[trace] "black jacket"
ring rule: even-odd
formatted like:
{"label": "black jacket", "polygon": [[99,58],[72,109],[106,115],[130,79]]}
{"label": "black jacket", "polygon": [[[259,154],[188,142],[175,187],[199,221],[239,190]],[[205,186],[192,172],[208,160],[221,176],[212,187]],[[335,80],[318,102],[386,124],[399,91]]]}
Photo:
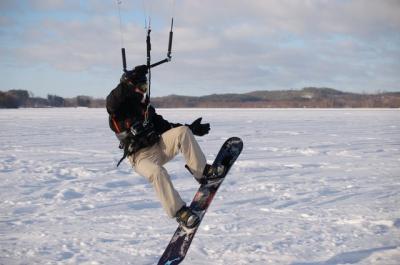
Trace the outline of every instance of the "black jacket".
{"label": "black jacket", "polygon": [[109,114],[109,123],[110,127],[114,132],[119,133],[128,129],[129,129],[132,124],[137,121],[144,121],[145,119],[146,111],[148,110],[148,114],[149,121],[153,123],[155,131],[160,135],[166,131],[174,127],[182,125],[178,123],[171,123],[166,120],[160,115],[157,114],[154,107],[150,105],[148,109],[147,109],[148,100],[144,100],[145,95],[124,83],[120,83],[115,89],[113,89],[107,97],[106,102],[107,111]]}

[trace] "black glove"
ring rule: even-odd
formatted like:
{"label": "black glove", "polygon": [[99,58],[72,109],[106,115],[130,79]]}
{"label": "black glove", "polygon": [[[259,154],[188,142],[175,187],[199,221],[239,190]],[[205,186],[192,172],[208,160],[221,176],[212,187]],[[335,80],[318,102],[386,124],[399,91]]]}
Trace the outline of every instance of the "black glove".
{"label": "black glove", "polygon": [[209,123],[201,124],[202,117],[201,119],[201,117],[197,119],[192,123],[193,124],[187,125],[190,129],[194,135],[201,136],[202,136],[209,133],[210,128],[210,124]]}

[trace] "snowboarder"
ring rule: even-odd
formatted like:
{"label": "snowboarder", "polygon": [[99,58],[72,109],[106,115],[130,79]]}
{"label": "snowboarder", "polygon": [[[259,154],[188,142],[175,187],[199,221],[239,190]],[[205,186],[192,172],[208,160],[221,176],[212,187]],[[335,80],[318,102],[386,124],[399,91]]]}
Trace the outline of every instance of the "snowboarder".
{"label": "snowboarder", "polygon": [[223,174],[223,168],[216,168],[206,163],[206,159],[194,135],[201,136],[208,134],[210,129],[209,123],[201,123],[201,117],[189,125],[184,125],[177,123],[171,123],[156,113],[155,108],[149,104],[147,93],[148,86],[147,79],[148,67],[142,64],[123,74],[117,87],[111,91],[106,100],[110,128],[115,132],[117,137],[120,141],[120,148],[124,150],[124,155],[118,164],[127,157],[135,171],[146,178],[153,186],[157,196],[168,216],[172,218],[176,218],[179,223],[189,228],[196,226],[200,220],[199,216],[186,205],[172,184],[170,177],[163,165],[175,157],[179,152],[183,154],[186,162],[186,167],[200,184],[210,179],[217,178]]}

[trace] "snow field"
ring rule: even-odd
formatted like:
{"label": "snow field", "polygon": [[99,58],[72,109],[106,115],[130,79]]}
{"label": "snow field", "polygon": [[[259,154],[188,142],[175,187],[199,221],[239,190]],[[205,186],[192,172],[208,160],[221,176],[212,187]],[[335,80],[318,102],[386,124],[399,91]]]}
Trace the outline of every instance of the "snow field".
{"label": "snow field", "polygon": [[[212,125],[210,134],[198,140],[209,161],[213,159],[223,141],[233,134],[244,139],[244,150],[217,194],[195,238],[183,264],[283,264],[299,265],[326,264],[400,264],[400,258],[400,116],[399,110],[343,109],[338,110],[268,109],[163,109],[158,112],[172,122],[188,123],[200,116]],[[151,185],[133,171],[127,161],[116,169],[116,164],[122,155],[115,137],[108,127],[106,111],[102,109],[79,109],[34,109],[0,110],[0,264],[155,264],[161,255],[176,227],[176,221],[167,218],[154,195]],[[178,191],[187,202],[191,200],[198,185],[185,169],[183,157],[179,156],[166,166]]]}

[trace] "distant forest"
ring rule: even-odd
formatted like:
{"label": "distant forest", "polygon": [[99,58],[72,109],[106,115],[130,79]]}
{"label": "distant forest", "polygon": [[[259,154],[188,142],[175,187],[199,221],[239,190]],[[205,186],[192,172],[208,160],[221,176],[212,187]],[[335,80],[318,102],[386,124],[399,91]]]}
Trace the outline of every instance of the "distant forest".
{"label": "distant forest", "polygon": [[[324,88],[309,87],[299,90],[259,91],[240,94],[216,94],[197,97],[173,95],[162,97],[156,97],[152,98],[152,103],[155,107],[168,108],[400,108],[400,92],[387,92],[372,94],[364,94],[344,92],[330,88]],[[79,96],[71,98],[65,98],[55,95],[48,95],[47,98],[35,97],[28,90],[10,90],[6,92],[0,91],[0,108],[13,108],[28,107],[35,108],[58,107],[78,107],[101,108],[105,108],[105,99],[94,98],[87,96]]]}
{"label": "distant forest", "polygon": [[34,97],[32,93],[26,90],[10,90],[6,92],[0,91],[0,108],[18,108],[22,107],[27,108],[37,108],[60,107],[83,107],[100,108],[105,107],[105,99],[95,99],[91,97],[87,96],[79,96],[71,98],[65,98],[55,95],[47,95],[48,98]]}

